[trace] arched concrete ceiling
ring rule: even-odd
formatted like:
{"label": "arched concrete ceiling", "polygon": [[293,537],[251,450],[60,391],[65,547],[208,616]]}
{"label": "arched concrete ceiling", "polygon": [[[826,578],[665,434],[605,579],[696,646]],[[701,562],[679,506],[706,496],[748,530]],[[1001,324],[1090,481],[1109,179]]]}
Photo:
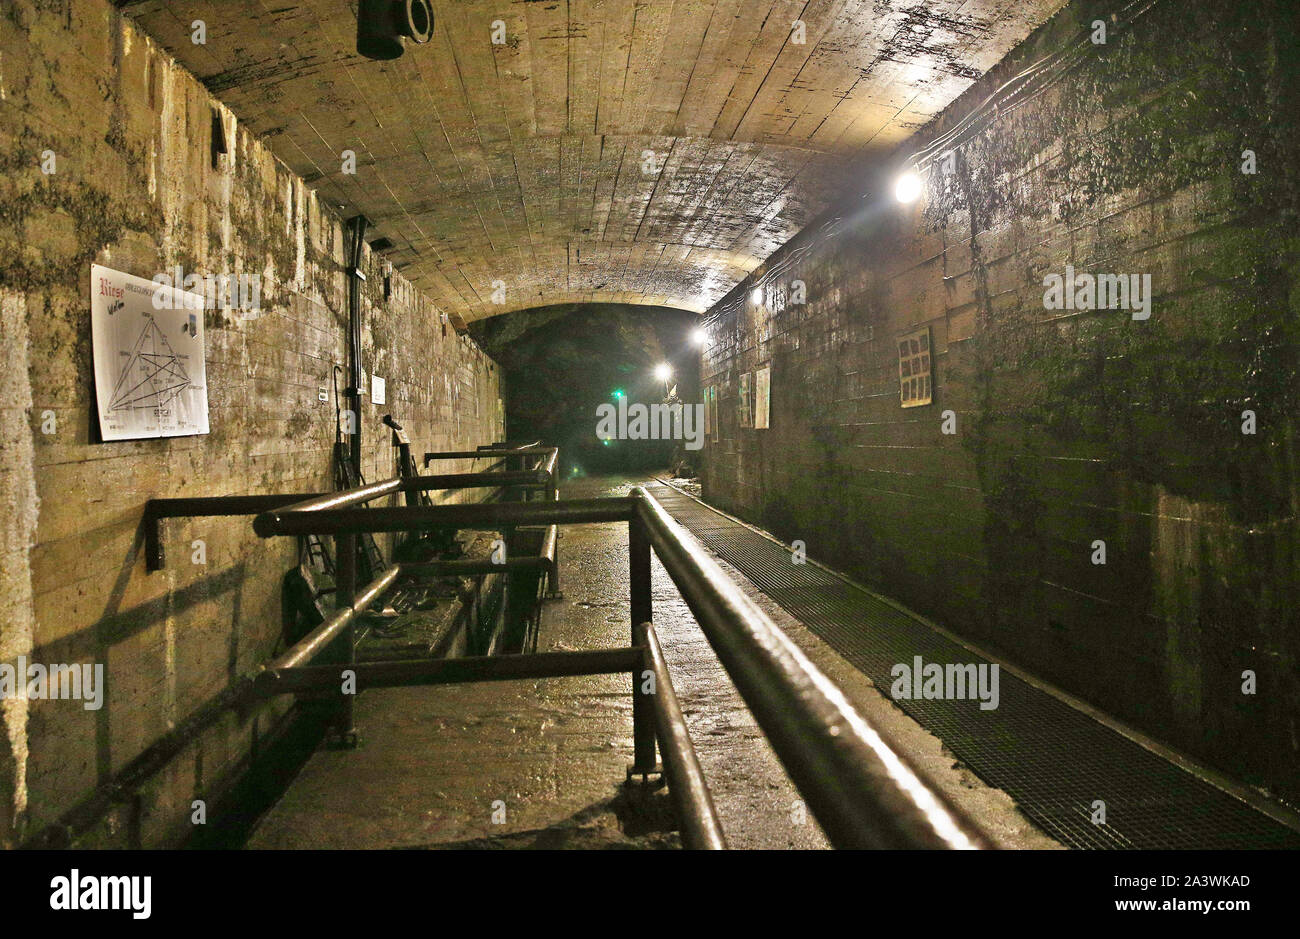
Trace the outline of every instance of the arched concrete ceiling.
{"label": "arched concrete ceiling", "polygon": [[[705,310],[853,184],[855,170],[875,156],[884,156],[926,123],[1065,3],[1060,0],[437,0],[434,40],[386,64],[356,54],[354,2],[346,0],[117,0],[118,4],[196,75],[326,199],[376,222],[370,238],[389,237],[391,261],[447,311],[467,321],[514,310],[564,302],[631,302]],[[191,22],[207,23],[207,44],[191,42]],[[357,153],[356,175],[341,172],[343,150]],[[491,43],[495,20],[505,22],[505,43]],[[493,303],[494,282],[504,283],[504,303]],[[795,21],[803,22],[806,42],[796,42]]]}

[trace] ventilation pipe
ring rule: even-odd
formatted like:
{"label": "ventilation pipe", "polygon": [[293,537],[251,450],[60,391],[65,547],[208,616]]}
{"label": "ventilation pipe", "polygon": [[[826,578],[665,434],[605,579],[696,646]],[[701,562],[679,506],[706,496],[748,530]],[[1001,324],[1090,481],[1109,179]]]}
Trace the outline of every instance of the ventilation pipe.
{"label": "ventilation pipe", "polygon": [[398,58],[403,54],[404,48],[401,37],[405,36],[415,43],[422,44],[429,42],[433,32],[434,16],[428,0],[360,0],[358,11],[357,52],[363,56],[377,60],[389,60]]}

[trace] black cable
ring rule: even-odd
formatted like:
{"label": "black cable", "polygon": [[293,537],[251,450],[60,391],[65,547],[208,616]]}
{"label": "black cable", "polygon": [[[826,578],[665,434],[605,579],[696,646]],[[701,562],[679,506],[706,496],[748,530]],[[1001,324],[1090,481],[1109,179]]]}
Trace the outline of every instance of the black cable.
{"label": "black cable", "polygon": [[341,420],[341,412],[339,392],[337,378],[338,373],[343,370],[341,366],[334,364],[332,373],[334,393],[334,399],[336,414],[336,424],[335,443],[338,444],[342,442]]}

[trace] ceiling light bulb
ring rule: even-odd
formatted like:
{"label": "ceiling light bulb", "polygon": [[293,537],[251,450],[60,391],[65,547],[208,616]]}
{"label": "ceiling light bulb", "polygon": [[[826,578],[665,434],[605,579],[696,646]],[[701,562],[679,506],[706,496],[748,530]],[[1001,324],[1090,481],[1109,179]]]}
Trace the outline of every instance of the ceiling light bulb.
{"label": "ceiling light bulb", "polygon": [[922,183],[920,177],[912,171],[907,171],[898,177],[895,184],[895,196],[900,203],[907,204],[913,202],[920,196],[922,189]]}

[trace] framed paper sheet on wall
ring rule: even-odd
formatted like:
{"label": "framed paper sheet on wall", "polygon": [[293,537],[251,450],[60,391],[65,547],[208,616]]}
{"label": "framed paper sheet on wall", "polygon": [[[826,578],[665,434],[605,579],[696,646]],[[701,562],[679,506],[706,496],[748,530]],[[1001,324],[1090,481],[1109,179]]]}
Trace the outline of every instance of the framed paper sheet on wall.
{"label": "framed paper sheet on wall", "polygon": [[754,425],[755,429],[765,429],[769,428],[770,406],[770,366],[764,366],[755,373],[755,402]]}
{"label": "framed paper sheet on wall", "polygon": [[100,433],[104,441],[208,434],[209,430],[204,348],[204,295],[178,290],[94,264],[91,268],[91,319],[94,377]]}

